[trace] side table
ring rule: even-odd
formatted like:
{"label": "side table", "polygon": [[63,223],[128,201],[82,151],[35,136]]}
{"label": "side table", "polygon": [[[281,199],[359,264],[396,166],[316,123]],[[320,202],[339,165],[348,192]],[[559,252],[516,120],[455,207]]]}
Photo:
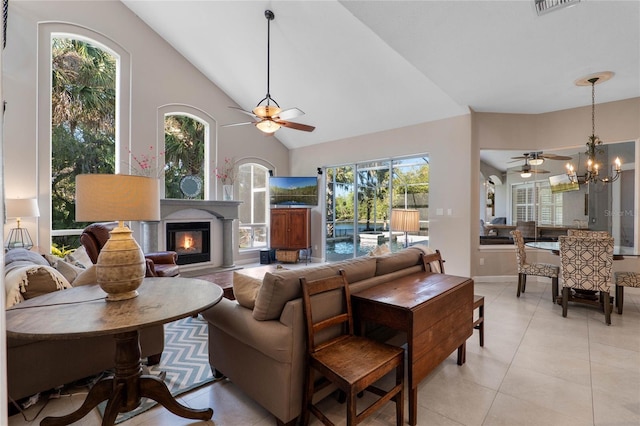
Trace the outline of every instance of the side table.
{"label": "side table", "polygon": [[51,293],[31,299],[6,310],[6,321],[7,337],[30,340],[61,340],[103,335],[113,335],[116,347],[115,358],[115,375],[101,380],[92,387],[81,407],[72,413],[61,417],[48,417],[42,420],[41,425],[48,426],[68,425],[82,418],[103,401],[107,401],[102,425],[113,425],[118,413],[131,411],[140,405],[142,396],[151,398],[178,416],[191,419],[208,420],[212,418],[213,409],[192,409],[181,404],[172,396],[164,382],[155,376],[143,375],[140,354],[139,329],[149,326],[167,323],[196,314],[218,303],[222,297],[222,289],[203,280],[175,277],[171,278],[145,278],[136,298],[108,303],[105,299],[106,295],[98,285],[87,285]]}

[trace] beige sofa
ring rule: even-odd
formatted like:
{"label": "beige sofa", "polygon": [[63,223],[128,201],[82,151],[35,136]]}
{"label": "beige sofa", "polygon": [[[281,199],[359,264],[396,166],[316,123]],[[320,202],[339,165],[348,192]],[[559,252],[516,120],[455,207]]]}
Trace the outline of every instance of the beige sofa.
{"label": "beige sofa", "polygon": [[[114,367],[115,343],[113,336],[100,336],[90,338],[63,340],[49,340],[41,341],[7,338],[7,377],[9,397],[16,401],[29,396],[97,374]],[[56,261],[48,262],[43,256],[21,249],[15,249],[5,254],[5,266],[6,274],[4,280],[7,304],[7,308],[26,299],[37,297],[42,294],[79,285],[95,285],[95,270],[79,268],[71,262]],[[159,362],[164,346],[164,327],[160,325],[143,329],[140,333],[140,344],[143,357],[148,357],[151,364]]]}
{"label": "beige sofa", "polygon": [[309,280],[320,279],[337,273],[344,268],[352,294],[378,284],[390,283],[394,278],[423,271],[422,254],[432,252],[427,246],[416,245],[395,253],[375,257],[369,256],[334,263],[269,273],[252,290],[251,283],[239,283],[244,288],[236,288],[237,283],[234,279],[234,292],[238,300],[224,300],[203,313],[209,324],[209,352],[211,368],[218,374],[226,376],[248,395],[275,416],[278,424],[294,424],[301,411],[303,384],[303,372],[306,349],[304,318],[299,279],[303,275]]}

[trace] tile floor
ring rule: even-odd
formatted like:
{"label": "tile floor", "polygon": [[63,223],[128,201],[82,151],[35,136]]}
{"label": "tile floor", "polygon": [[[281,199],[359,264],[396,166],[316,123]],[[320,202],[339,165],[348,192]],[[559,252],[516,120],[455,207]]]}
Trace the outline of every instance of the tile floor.
{"label": "tile floor", "polygon": [[[612,314],[612,326],[605,326],[603,314],[588,306],[570,305],[567,318],[562,318],[560,306],[551,304],[549,283],[530,281],[527,285],[527,292],[517,299],[515,282],[503,283],[476,283],[475,293],[485,295],[485,347],[479,348],[477,330],[467,344],[467,360],[464,366],[457,366],[455,352],[421,383],[419,393],[418,424],[434,426],[445,425],[580,425],[640,425],[640,290],[631,288],[625,292],[624,315]],[[155,408],[124,423],[125,426],[234,425],[274,426],[275,421],[267,412],[247,397],[231,382],[222,380],[178,398],[182,403],[195,408],[212,407],[215,414],[210,422],[201,422],[182,419],[161,408]],[[27,423],[19,413],[9,418],[9,426],[38,424],[44,416],[66,414],[82,403],[84,393],[51,400],[35,420]],[[378,426],[395,424],[394,406],[390,404],[363,424]],[[346,408],[329,398],[323,402],[331,419],[344,426],[343,414]],[[75,425],[99,425],[101,420],[95,410]],[[39,404],[26,411],[27,416],[33,417],[39,408]],[[312,418],[311,424],[319,426],[320,421]]]}

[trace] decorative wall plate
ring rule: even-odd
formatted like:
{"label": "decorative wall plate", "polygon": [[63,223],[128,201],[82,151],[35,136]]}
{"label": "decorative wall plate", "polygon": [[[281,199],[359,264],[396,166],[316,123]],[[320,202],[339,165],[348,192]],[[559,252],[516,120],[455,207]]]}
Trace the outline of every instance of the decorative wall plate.
{"label": "decorative wall plate", "polygon": [[198,176],[194,175],[185,175],[180,181],[180,190],[186,197],[191,198],[195,198],[199,196],[202,190],[203,183],[202,179]]}

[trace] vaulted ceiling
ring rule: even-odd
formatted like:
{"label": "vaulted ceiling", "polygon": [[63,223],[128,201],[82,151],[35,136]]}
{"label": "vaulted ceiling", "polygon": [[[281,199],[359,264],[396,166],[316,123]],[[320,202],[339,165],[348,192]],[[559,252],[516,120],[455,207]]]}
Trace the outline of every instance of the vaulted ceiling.
{"label": "vaulted ceiling", "polygon": [[[583,0],[574,6],[537,16],[533,0],[483,1],[149,1],[121,0],[135,13],[244,109],[251,110],[266,94],[267,22],[263,12],[268,8],[276,14],[271,26],[271,57],[270,94],[283,108],[298,107],[307,114],[292,121],[317,126],[312,134],[283,128],[274,135],[287,147],[294,148],[466,114],[470,108],[479,112],[540,113],[590,105],[591,89],[574,85],[576,79],[601,71],[614,71],[614,78],[598,86],[596,103],[640,97],[640,0]],[[247,121],[245,115],[237,112],[237,122]]]}

